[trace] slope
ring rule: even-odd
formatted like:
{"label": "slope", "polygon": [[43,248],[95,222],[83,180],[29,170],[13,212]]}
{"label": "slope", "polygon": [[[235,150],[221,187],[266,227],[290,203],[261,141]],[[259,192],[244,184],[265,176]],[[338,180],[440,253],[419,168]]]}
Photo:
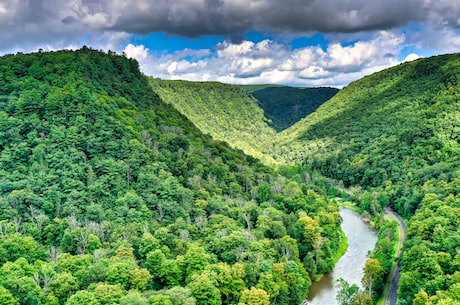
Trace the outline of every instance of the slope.
{"label": "slope", "polygon": [[261,154],[263,143],[274,137],[275,132],[269,125],[262,110],[255,99],[249,94],[235,86],[212,82],[169,81],[151,78],[150,82],[155,92],[166,102],[172,105],[191,120],[203,133],[210,134],[215,139],[225,141],[232,146],[242,150],[246,153],[270,162],[270,157]]}
{"label": "slope", "polygon": [[460,54],[451,54],[409,62],[375,74],[352,83],[306,118],[282,133],[275,143],[267,147],[267,151],[283,161],[300,161],[308,168],[318,170],[325,175],[343,181],[345,186],[360,186],[366,190],[362,197],[361,208],[375,212],[388,205],[393,207],[403,216],[411,219],[408,228],[408,240],[405,246],[399,295],[401,304],[411,304],[416,294],[418,299],[429,298],[435,304],[454,304],[455,294],[458,289],[459,276],[458,253],[459,243],[460,181]]}
{"label": "slope", "polygon": [[8,55],[0,58],[0,297],[2,304],[233,304],[258,296],[264,303],[285,304],[299,303],[305,297],[312,278],[331,268],[331,259],[340,245],[340,217],[337,207],[298,182],[280,176],[257,160],[203,134],[189,121],[171,106],[162,102],[151,89],[147,78],[140,73],[136,61],[111,53],[107,54],[84,48],[78,51]]}
{"label": "slope", "polygon": [[278,132],[286,129],[293,125],[314,111],[322,104],[333,97],[340,90],[333,88],[327,88],[323,87],[315,88],[300,88],[281,86],[273,86],[260,89],[255,87],[251,93],[259,102],[260,107],[264,110],[265,115],[270,121],[273,128]]}

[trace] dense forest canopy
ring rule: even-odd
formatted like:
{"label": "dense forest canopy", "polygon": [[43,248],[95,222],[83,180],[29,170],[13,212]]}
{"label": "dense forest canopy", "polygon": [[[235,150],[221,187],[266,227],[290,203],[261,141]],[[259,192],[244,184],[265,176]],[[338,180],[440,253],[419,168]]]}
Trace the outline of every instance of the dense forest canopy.
{"label": "dense forest canopy", "polygon": [[[408,221],[407,239],[404,248],[399,296],[399,305],[454,305],[460,303],[460,53],[413,61],[366,77],[349,85],[307,117],[277,135],[281,128],[249,91],[278,90],[280,99],[297,95],[283,87],[237,87],[216,83],[196,83],[150,79],[140,74],[137,61],[117,55],[84,48],[77,51],[8,55],[0,58],[0,257],[0,304],[298,304],[306,297],[310,283],[332,268],[344,245],[337,206],[324,195],[351,196],[342,190],[351,187],[359,208],[369,213],[380,227],[379,240],[365,267],[364,286],[378,293],[391,266],[392,242],[395,237],[394,224],[380,223],[384,207],[392,207]],[[277,108],[280,122],[291,122],[289,116]],[[369,302],[369,296],[361,293],[353,302]],[[277,169],[267,166],[273,159],[279,164]]]}
{"label": "dense forest canopy", "polygon": [[235,86],[214,82],[202,82],[172,81],[150,78],[150,82],[154,91],[167,103],[172,105],[180,112],[189,118],[203,133],[211,135],[215,139],[227,142],[234,147],[242,150],[246,153],[268,162],[274,161],[267,155],[262,154],[263,144],[273,138],[276,133],[270,124],[258,102],[252,95]]}
{"label": "dense forest canopy", "polygon": [[85,48],[77,51],[8,55],[0,58],[0,219],[0,304],[192,304],[298,304],[306,297],[311,281],[332,268],[336,254],[343,240],[339,227],[341,220],[337,206],[331,203],[310,184],[308,174],[286,168],[289,178],[282,176],[256,159],[202,133],[187,119],[153,92],[147,78],[139,72],[137,61]]}
{"label": "dense forest canopy", "polygon": [[420,304],[458,304],[460,284],[460,126],[460,54],[451,54],[409,62],[369,76],[350,84],[330,100],[319,107],[317,111],[282,133],[272,144],[266,146],[267,152],[279,160],[303,162],[304,168],[319,171],[326,176],[342,181],[344,186],[360,187],[364,190],[360,206],[372,213],[379,213],[383,207],[392,207],[409,221],[408,236],[402,262],[402,273],[399,291],[399,305]]}
{"label": "dense forest canopy", "polygon": [[274,86],[261,89],[253,89],[252,94],[259,102],[260,106],[264,111],[265,116],[270,120],[270,125],[278,132],[288,128],[315,111],[321,105],[333,97],[339,90],[335,88],[322,87],[316,88],[300,88],[281,86]]}
{"label": "dense forest canopy", "polygon": [[[332,179],[328,184],[340,190],[351,187],[358,199],[359,207],[374,216],[379,224],[385,207],[393,208],[408,221],[408,235],[402,260],[402,274],[399,293],[399,304],[458,304],[460,273],[459,268],[460,234],[459,230],[460,152],[460,82],[460,54],[451,54],[409,62],[369,76],[350,84],[308,116],[263,143],[251,146],[257,149],[264,149],[260,153],[275,158],[277,164],[295,164],[304,172],[318,172]],[[278,131],[285,127],[278,122],[289,122],[289,112],[282,110],[278,101],[298,103],[300,89],[271,85],[237,86],[258,99],[267,122]],[[391,253],[387,237],[381,236],[374,254],[381,264],[386,274],[389,270],[388,260]],[[219,111],[218,120],[231,120],[239,114]],[[207,89],[199,92],[200,100],[194,99],[195,104],[208,100]],[[211,135],[215,137],[216,121],[209,121],[207,127]],[[182,83],[168,82],[168,92],[174,92],[176,84],[181,89]],[[394,236],[394,229],[382,227],[380,231],[389,236]],[[270,117],[270,101],[275,101],[273,108],[278,118]],[[223,107],[224,100],[214,102],[213,107]],[[261,121],[261,115],[254,117],[251,123]],[[182,112],[193,121],[193,115]],[[233,127],[237,129],[244,125],[245,119],[243,123]],[[206,86],[201,84],[195,84],[196,88]],[[245,107],[245,103],[239,103],[239,107]],[[264,106],[264,98],[269,102]],[[230,135],[228,141],[234,140]]]}

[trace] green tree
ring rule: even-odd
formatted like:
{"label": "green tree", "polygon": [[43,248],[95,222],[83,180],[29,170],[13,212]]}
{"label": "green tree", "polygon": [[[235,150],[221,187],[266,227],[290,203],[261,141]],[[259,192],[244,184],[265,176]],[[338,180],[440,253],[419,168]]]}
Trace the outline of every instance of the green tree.
{"label": "green tree", "polygon": [[197,304],[195,299],[192,295],[190,289],[185,287],[184,287],[177,286],[172,288],[165,291],[164,294],[169,297],[172,304],[173,305],[180,305],[185,304],[189,305],[193,305]]}
{"label": "green tree", "polygon": [[129,292],[125,296],[121,296],[119,304],[122,305],[149,305],[149,300],[145,297],[139,292],[134,290]]}
{"label": "green tree", "polygon": [[259,283],[258,281],[257,287],[265,291],[269,294],[271,302],[274,303],[279,294],[281,289],[281,285],[275,281],[273,275],[269,273],[261,273],[259,279]]}
{"label": "green tree", "polygon": [[2,286],[0,286],[0,304],[9,305],[17,305],[19,304],[15,298],[13,296],[7,289]]}
{"label": "green tree", "polygon": [[146,257],[145,264],[146,267],[152,276],[152,278],[154,281],[158,279],[161,275],[161,268],[166,259],[166,258],[162,251],[158,249],[155,250],[150,252],[149,252]]}
{"label": "green tree", "polygon": [[88,291],[84,290],[81,290],[72,295],[65,304],[66,305],[79,305],[83,304],[88,305],[99,305],[101,304],[95,296],[94,294]]}
{"label": "green tree", "polygon": [[194,243],[192,243],[189,247],[184,257],[185,265],[186,263],[185,271],[185,275],[187,278],[197,273],[201,273],[206,267],[209,263],[209,256],[206,252],[204,248]]}
{"label": "green tree", "polygon": [[427,293],[425,291],[421,290],[416,294],[414,299],[412,305],[429,305],[432,303],[430,302],[429,301],[429,297]]}
{"label": "green tree", "polygon": [[354,284],[351,285],[346,281],[342,278],[339,278],[336,283],[337,293],[336,299],[340,305],[351,305],[354,298],[357,294],[359,290],[358,286]]}
{"label": "green tree", "polygon": [[372,296],[375,292],[378,296],[380,294],[383,288],[384,284],[384,271],[377,259],[369,258],[366,261],[364,268],[364,274],[362,280],[363,286],[367,291],[369,296]]}
{"label": "green tree", "polygon": [[360,290],[360,291],[357,292],[353,299],[351,303],[351,305],[371,305],[373,304],[373,300],[371,296],[368,295],[368,293]]}
{"label": "green tree", "polygon": [[51,284],[49,289],[58,299],[61,304],[65,302],[68,297],[79,290],[79,285],[77,279],[71,274],[67,272],[63,272],[55,275],[51,280]]}
{"label": "green tree", "polygon": [[214,278],[215,275],[208,272],[203,272],[202,274],[194,276],[191,282],[187,286],[196,300],[196,305],[221,305],[222,303],[220,292],[217,287],[217,283]]}
{"label": "green tree", "polygon": [[32,278],[28,277],[21,277],[19,278],[10,278],[4,281],[3,282],[3,286],[18,300],[21,305],[41,305],[41,299],[43,295],[41,289]]}
{"label": "green tree", "polygon": [[138,268],[130,271],[130,287],[131,289],[135,289],[140,291],[144,291],[146,289],[149,282],[152,277],[147,269],[142,268]]}
{"label": "green tree", "polygon": [[46,253],[43,246],[38,243],[35,239],[30,236],[25,236],[19,233],[15,233],[11,234],[8,234],[4,237],[0,239],[0,265],[8,261],[14,261],[21,257],[25,258],[28,262],[33,262],[38,259],[45,260],[46,258]]}
{"label": "green tree", "polygon": [[118,284],[127,289],[129,285],[131,278],[131,271],[135,270],[137,266],[131,261],[116,261],[111,263],[108,268],[106,272],[106,279],[108,283],[113,285]]}
{"label": "green tree", "polygon": [[120,300],[121,298],[124,294],[122,289],[120,285],[115,285],[105,284],[101,283],[96,286],[94,290],[94,295],[102,305],[104,305],[117,304]]}
{"label": "green tree", "polygon": [[161,294],[157,294],[150,297],[149,300],[150,305],[173,305],[169,296]]}
{"label": "green tree", "polygon": [[243,291],[241,295],[240,304],[251,305],[269,305],[270,303],[269,296],[267,292],[262,289],[251,287],[251,289],[247,289]]}
{"label": "green tree", "polygon": [[221,294],[222,300],[222,304],[232,304],[236,303],[240,299],[240,295],[242,291],[246,288],[244,280],[245,274],[243,265],[241,263],[237,263],[232,266],[224,263],[220,263],[209,268],[216,273],[215,278],[217,282],[217,286]]}

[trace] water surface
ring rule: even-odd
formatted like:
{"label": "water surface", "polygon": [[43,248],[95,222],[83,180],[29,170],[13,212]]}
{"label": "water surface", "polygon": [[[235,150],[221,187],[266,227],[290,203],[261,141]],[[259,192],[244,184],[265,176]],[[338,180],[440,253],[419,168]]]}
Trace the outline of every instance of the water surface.
{"label": "water surface", "polygon": [[311,305],[337,305],[335,284],[338,278],[342,278],[351,284],[356,284],[361,287],[360,281],[363,275],[363,267],[367,258],[368,252],[373,249],[377,240],[376,232],[366,223],[361,220],[358,213],[348,209],[340,208],[340,213],[343,219],[342,228],[348,239],[348,247],[347,251],[338,262],[335,266],[332,272],[326,274],[320,281],[313,284],[310,289],[309,293],[309,297],[306,304]]}

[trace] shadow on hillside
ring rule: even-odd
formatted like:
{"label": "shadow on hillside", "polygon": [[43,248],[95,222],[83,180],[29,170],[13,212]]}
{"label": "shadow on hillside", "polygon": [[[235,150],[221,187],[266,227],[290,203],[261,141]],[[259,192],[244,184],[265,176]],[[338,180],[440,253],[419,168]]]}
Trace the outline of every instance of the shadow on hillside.
{"label": "shadow on hillside", "polygon": [[319,106],[333,97],[339,90],[335,88],[325,88],[327,87],[314,88],[277,87],[269,87],[253,92],[253,96],[258,100],[261,107],[264,111],[266,117],[271,121],[270,125],[278,132],[285,130],[316,110]]}

